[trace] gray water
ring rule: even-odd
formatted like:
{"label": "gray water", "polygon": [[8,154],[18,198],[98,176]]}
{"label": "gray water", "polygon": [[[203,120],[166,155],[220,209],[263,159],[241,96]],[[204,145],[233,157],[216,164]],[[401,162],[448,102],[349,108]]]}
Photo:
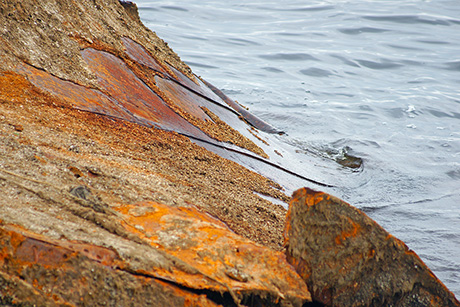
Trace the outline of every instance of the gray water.
{"label": "gray water", "polygon": [[[281,140],[294,146],[305,155],[323,156],[326,164],[318,166],[336,174],[342,183],[333,193],[362,210],[415,251],[456,296],[460,298],[460,5],[458,1],[437,0],[367,1],[363,0],[347,1],[160,1],[136,0],[142,21],[168,43],[195,72],[249,108],[251,112],[287,133]],[[364,164],[356,170],[336,163],[345,153],[361,158]]]}

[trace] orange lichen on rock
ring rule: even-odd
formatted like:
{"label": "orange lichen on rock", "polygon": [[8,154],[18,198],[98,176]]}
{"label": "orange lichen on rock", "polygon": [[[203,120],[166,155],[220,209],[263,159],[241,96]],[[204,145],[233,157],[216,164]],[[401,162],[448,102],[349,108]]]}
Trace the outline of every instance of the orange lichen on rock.
{"label": "orange lichen on rock", "polygon": [[0,252],[0,282],[2,286],[0,290],[0,304],[23,306],[27,305],[46,306],[75,306],[83,304],[88,306],[105,305],[131,305],[142,306],[146,304],[160,306],[220,306],[204,294],[196,293],[152,277],[134,274],[128,270],[124,270],[125,265],[117,253],[110,249],[89,244],[62,240],[55,240],[36,234],[13,225],[1,225],[0,230],[0,243],[3,248]]}
{"label": "orange lichen on rock", "polygon": [[[133,304],[144,305],[151,301],[160,305],[181,306],[185,300],[191,305],[224,304],[259,302],[264,305],[272,305],[281,300],[301,303],[308,298],[308,290],[281,254],[237,236],[220,221],[204,212],[218,216],[240,234],[277,248],[284,219],[284,210],[254,195],[253,190],[276,197],[284,196],[273,182],[238,165],[209,152],[177,134],[134,124],[68,108],[70,101],[43,92],[18,73],[2,72],[0,76],[0,84],[5,90],[1,92],[0,125],[2,165],[0,169],[0,212],[2,220],[25,227],[14,230],[13,238],[2,241],[1,250],[12,244],[19,247],[19,254],[6,251],[0,257],[6,259],[0,271],[1,293],[6,301],[15,297],[18,304],[57,305],[84,303],[91,305],[116,300],[110,293],[120,294],[119,303],[128,302],[127,292],[139,293]],[[187,250],[191,253],[182,253],[172,247],[155,249],[155,243],[142,232],[142,225],[123,228],[130,214],[139,215],[144,213],[133,211],[119,219],[122,213],[111,210],[121,203],[136,203],[144,200],[161,200],[171,206],[180,204],[191,207],[164,213],[173,219],[202,223],[210,238],[205,250]],[[231,251],[231,257],[223,255],[222,244],[231,249],[232,240],[239,243],[239,254],[259,258],[264,264],[264,276],[241,270],[245,260],[237,263],[238,251]],[[217,263],[215,272],[205,266],[194,268],[196,259],[188,257],[194,253],[211,264]],[[13,122],[25,128],[20,134],[12,127]],[[58,276],[56,281],[45,278],[50,274]],[[254,214],[254,207],[264,209],[259,214]],[[18,283],[19,276],[27,276],[27,280]],[[34,236],[27,229],[32,229],[41,235]],[[153,300],[152,295],[160,296],[164,300]],[[277,280],[286,273],[286,282]],[[239,289],[238,283],[248,284],[245,288]],[[104,279],[114,281],[108,284],[101,284]],[[216,249],[209,243],[217,239]],[[88,282],[96,273],[97,281]],[[193,203],[199,204],[201,209],[194,209]],[[270,226],[264,225],[261,221],[270,221]],[[94,296],[97,291],[103,293],[98,297]],[[14,259],[22,262],[16,266]],[[201,240],[195,237],[190,242]],[[214,260],[217,254],[221,261]],[[144,290],[153,293],[144,295]],[[45,163],[36,157],[43,157]],[[175,241],[172,232],[170,240]]]}
{"label": "orange lichen on rock", "polygon": [[14,72],[8,71],[1,71],[0,74],[0,103],[7,103],[11,102],[18,103],[26,99],[34,99],[36,95],[41,95],[38,89],[30,84],[30,83],[25,77]]}
{"label": "orange lichen on rock", "polygon": [[[217,303],[225,305],[256,304],[262,306],[272,306],[279,303],[300,306],[312,300],[304,282],[289,265],[282,253],[270,250],[234,234],[221,222],[193,208],[174,208],[154,202],[144,202],[132,205],[120,205],[116,208],[126,231],[138,237],[138,249],[143,249],[144,242],[154,248],[149,255],[158,261],[142,264],[146,260],[125,258],[118,253],[125,253],[126,243],[109,248],[81,242],[50,238],[12,224],[0,224],[0,282],[3,286],[0,290],[1,297],[14,298],[13,290],[20,294],[16,304],[73,305],[82,302],[89,305],[114,302],[123,305],[128,304],[143,305],[156,296],[155,305],[172,306],[213,306]],[[20,278],[20,285],[12,286]],[[131,297],[134,290],[136,298]]]}
{"label": "orange lichen on rock", "polygon": [[282,300],[298,305],[310,300],[310,295],[303,282],[295,272],[287,263],[283,254],[269,250],[248,240],[234,234],[223,223],[192,208],[173,208],[154,202],[145,202],[132,205],[122,205],[115,209],[123,214],[124,225],[127,230],[138,235],[159,250],[178,258],[195,271],[193,275],[178,271],[159,273],[169,275],[163,276],[188,288],[205,289],[219,292],[228,291],[240,301],[246,301],[252,293],[258,293],[262,297],[271,297],[274,301]]}
{"label": "orange lichen on rock", "polygon": [[409,306],[460,306],[454,295],[439,281],[416,254],[401,241],[388,234],[385,230],[359,210],[336,198],[322,192],[317,192],[304,187],[294,193],[287,216],[287,225],[285,231],[285,241],[287,258],[306,282],[314,300],[329,306],[383,306],[388,305]]}
{"label": "orange lichen on rock", "polygon": [[349,229],[345,230],[335,238],[335,242],[337,245],[342,244],[343,244],[346,239],[350,237],[354,237],[357,235],[361,228],[359,224],[356,223],[350,219],[348,219],[349,221],[349,225],[351,226]]}

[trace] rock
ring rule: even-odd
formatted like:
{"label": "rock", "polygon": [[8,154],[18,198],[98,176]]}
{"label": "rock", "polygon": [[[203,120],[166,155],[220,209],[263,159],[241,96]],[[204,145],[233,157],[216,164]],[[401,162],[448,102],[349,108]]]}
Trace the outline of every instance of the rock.
{"label": "rock", "polygon": [[0,275],[0,303],[9,306],[74,306],[78,305],[91,306],[103,305],[108,306],[218,306],[214,301],[207,299],[205,294],[194,293],[173,285],[169,282],[154,278],[141,273],[130,272],[123,261],[114,250],[83,243],[54,240],[24,230],[12,225],[1,225],[0,230],[0,243],[2,247],[0,264],[2,268]]}
{"label": "rock", "polygon": [[[49,238],[10,224],[0,224],[0,270],[1,298],[14,304],[67,305],[78,305],[81,301],[86,305],[132,305],[183,306],[189,305],[202,306],[261,304],[259,306],[270,306],[277,302],[294,306],[300,306],[311,299],[304,283],[292,268],[286,262],[284,254],[270,250],[234,234],[220,221],[190,208],[172,208],[155,202],[145,202],[131,205],[122,205],[116,208],[117,218],[112,215],[112,223],[117,221],[123,228],[110,230],[120,236],[120,243],[112,243],[109,248],[89,243]],[[109,213],[103,218],[111,218]]]}
{"label": "rock", "polygon": [[[3,138],[5,165],[14,169],[24,164],[22,153],[28,152],[36,160],[51,162],[40,169],[32,165],[30,174],[43,184],[52,180],[63,187],[73,187],[83,184],[107,197],[115,194],[127,199],[138,198],[155,200],[168,199],[169,204],[178,203],[164,187],[159,188],[138,174],[140,163],[143,170],[171,180],[166,186],[178,185],[185,198],[193,197],[192,203],[199,201],[204,210],[221,218],[239,233],[277,249],[281,248],[284,209],[254,196],[254,192],[288,201],[280,185],[264,177],[251,173],[236,164],[191,144],[188,138],[225,157],[253,164],[267,156],[259,146],[269,147],[246,131],[250,126],[240,119],[238,113],[200,80],[161,39],[140,23],[134,3],[128,1],[102,0],[96,4],[91,2],[65,3],[56,0],[34,1],[8,1],[0,2],[0,87],[0,118],[8,118],[9,128],[13,122],[25,129],[14,138]],[[275,212],[276,218],[263,215],[254,217],[251,206],[261,202]],[[120,166],[130,169],[129,180],[117,181]],[[91,172],[100,164],[111,169],[108,175]],[[267,218],[273,222],[269,233],[263,222]],[[252,161],[246,149],[252,150],[259,160]],[[153,190],[148,197],[136,189]],[[124,187],[113,192],[106,191],[113,186]],[[59,167],[65,160],[68,166],[66,171]],[[71,174],[81,182],[75,182],[66,175]],[[225,201],[219,201],[218,195],[226,194]],[[68,155],[60,150],[61,146],[69,151]],[[238,150],[243,152],[241,158],[236,158]],[[64,176],[55,178],[57,171]],[[225,147],[231,146],[231,154]],[[270,172],[265,166],[262,171]]]}
{"label": "rock", "polygon": [[442,284],[415,253],[401,241],[391,235],[361,211],[338,199],[325,193],[317,192],[304,187],[294,193],[289,208],[285,233],[285,243],[288,260],[296,269],[300,276],[305,280],[314,300],[329,306],[460,306],[453,294]]}
{"label": "rock", "polygon": [[14,129],[19,132],[22,132],[24,129],[22,125],[14,125]]}
{"label": "rock", "polygon": [[[258,195],[284,202],[288,199],[280,184],[250,170],[272,175],[275,170],[286,183],[294,177],[314,182],[281,166],[290,156],[287,150],[276,153],[274,144],[280,144],[269,133],[282,133],[255,117],[214,87],[195,76],[166,43],[141,24],[135,4],[129,1],[105,0],[86,1],[34,0],[5,0],[0,2],[0,261],[0,304],[8,306],[73,306],[77,305],[140,306],[300,306],[309,304],[311,296],[303,278],[312,272],[304,259],[288,256],[301,275],[296,272],[281,251],[286,209]],[[430,289],[421,284],[416,295],[426,297]],[[317,299],[327,294],[329,290],[313,288]],[[341,245],[352,232],[337,239]]]}
{"label": "rock", "polygon": [[[260,197],[257,193],[284,201],[288,199],[277,183],[201,147],[191,141],[197,139],[211,146],[231,146],[234,151],[242,150],[263,159],[264,151],[241,132],[249,128],[236,111],[199,80],[168,46],[140,23],[134,3],[108,0],[65,2],[56,0],[8,0],[0,2],[0,272],[0,305],[15,306],[219,306],[300,306],[312,300],[305,284],[280,251],[285,209]],[[261,208],[256,214],[253,207]]]}

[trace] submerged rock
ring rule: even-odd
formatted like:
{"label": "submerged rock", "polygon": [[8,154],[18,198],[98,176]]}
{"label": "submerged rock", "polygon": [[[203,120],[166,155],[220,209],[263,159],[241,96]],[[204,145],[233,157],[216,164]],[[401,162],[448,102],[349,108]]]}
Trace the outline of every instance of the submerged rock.
{"label": "submerged rock", "polygon": [[314,300],[329,306],[460,306],[455,297],[434,275],[416,254],[401,241],[391,235],[361,211],[338,199],[325,193],[317,192],[306,187],[295,192],[290,204],[285,232],[286,253],[289,261],[306,282]]}

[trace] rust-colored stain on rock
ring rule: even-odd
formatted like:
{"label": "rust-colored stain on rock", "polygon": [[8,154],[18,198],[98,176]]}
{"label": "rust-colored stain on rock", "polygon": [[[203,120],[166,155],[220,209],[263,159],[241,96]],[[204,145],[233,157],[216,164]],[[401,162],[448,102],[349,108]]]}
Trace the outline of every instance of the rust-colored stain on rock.
{"label": "rust-colored stain on rock", "polygon": [[140,64],[144,65],[156,71],[160,72],[164,74],[168,74],[164,67],[159,64],[146,49],[139,44],[135,42],[131,39],[126,37],[121,38],[121,39],[126,49],[127,54],[134,60]]}
{"label": "rust-colored stain on rock", "polygon": [[[47,305],[66,303],[76,304],[80,301],[86,305],[99,304],[105,300],[120,303],[145,301],[145,297],[132,298],[129,293],[135,289],[140,294],[150,291],[149,297],[168,292],[168,296],[161,295],[156,301],[165,306],[215,306],[215,299],[210,299],[206,293],[217,293],[217,301],[226,305],[255,303],[269,307],[275,302],[285,302],[295,307],[312,300],[304,282],[287,263],[284,255],[261,246],[235,235],[220,221],[193,208],[173,208],[154,202],[145,202],[132,205],[121,205],[116,208],[126,229],[148,243],[169,260],[173,266],[133,267],[131,262],[124,259],[113,249],[80,242],[52,239],[11,224],[0,225],[0,266],[3,272],[0,277],[0,283],[14,282],[20,276],[22,280],[15,292],[25,293],[25,288],[33,286],[34,295],[16,301],[22,304],[43,302]],[[4,288],[0,293],[12,297]]]}
{"label": "rust-colored stain on rock", "polygon": [[170,80],[164,79],[160,77],[156,77],[155,80],[157,85],[166,96],[170,99],[173,104],[181,109],[186,113],[199,119],[203,121],[210,119],[203,111],[200,107],[203,103],[200,104],[200,100],[204,98],[197,97],[195,98],[187,89],[175,82]]}
{"label": "rust-colored stain on rock", "polygon": [[102,88],[110,94],[129,114],[133,114],[139,120],[170,130],[175,130],[181,132],[187,132],[198,137],[206,137],[203,133],[179,116],[163,102],[161,98],[157,95],[148,87],[119,59],[109,53],[88,48],[82,52],[84,59],[88,62],[89,66],[98,76],[98,82]]}
{"label": "rust-colored stain on rock", "polygon": [[131,114],[128,113],[108,95],[101,92],[100,90],[92,89],[58,78],[44,71],[32,67],[28,65],[21,64],[21,65],[17,67],[17,71],[26,75],[29,81],[33,83],[37,87],[61,99],[69,104],[69,106],[79,109],[105,115],[116,118],[124,119],[131,122],[136,122],[136,118]]}
{"label": "rust-colored stain on rock", "polygon": [[293,265],[306,282],[314,300],[329,306],[384,306],[388,305],[407,306],[460,306],[452,293],[433,274],[416,254],[401,241],[388,234],[385,230],[359,210],[336,198],[322,192],[317,192],[304,187],[294,193],[287,216],[287,224],[285,230],[285,242],[288,261]]}

